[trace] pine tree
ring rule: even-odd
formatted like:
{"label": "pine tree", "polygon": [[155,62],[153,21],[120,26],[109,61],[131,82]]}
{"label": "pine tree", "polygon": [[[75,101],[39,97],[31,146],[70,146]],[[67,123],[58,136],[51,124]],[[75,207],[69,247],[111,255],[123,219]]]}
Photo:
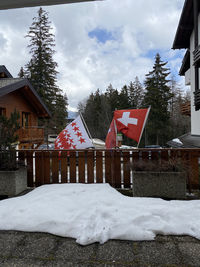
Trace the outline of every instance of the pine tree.
{"label": "pine tree", "polygon": [[25,78],[25,75],[23,67],[21,67],[19,72],[18,75],[19,78]]}
{"label": "pine tree", "polygon": [[135,108],[141,108],[143,100],[143,96],[144,94],[142,85],[139,80],[137,76],[136,75],[134,82],[130,82],[130,84],[128,88],[129,93],[129,97],[130,107]]}
{"label": "pine tree", "polygon": [[169,80],[167,80],[167,76],[170,74],[169,69],[165,67],[167,63],[162,61],[158,53],[155,58],[155,62],[153,68],[153,70],[149,72],[146,76],[145,85],[146,92],[144,98],[144,105],[151,106],[150,116],[149,117],[146,130],[147,135],[149,144],[154,144],[165,145],[169,138],[168,133],[169,122],[170,116],[169,107],[169,103],[173,95],[168,84]]}
{"label": "pine tree", "polygon": [[[24,76],[29,78],[31,83],[42,99],[52,114],[52,118],[49,124],[50,128],[58,130],[61,126],[66,125],[67,111],[67,97],[62,95],[62,91],[57,85],[57,63],[54,61],[53,56],[55,52],[54,48],[55,44],[54,36],[52,32],[51,23],[48,17],[48,13],[41,8],[38,11],[38,16],[33,18],[33,22],[29,29],[28,33],[26,37],[30,38],[30,43],[27,47],[30,49],[31,59],[25,67]],[[62,121],[57,119],[62,117]]]}
{"label": "pine tree", "polygon": [[120,101],[119,106],[120,104],[119,108],[122,109],[128,109],[129,107],[129,99],[128,92],[128,88],[125,84],[121,90],[121,91],[119,95]]}
{"label": "pine tree", "polygon": [[113,88],[112,84],[110,84],[106,90],[105,96],[106,96],[108,100],[111,107],[111,111],[114,112],[115,109],[119,109],[120,107],[120,99],[119,95],[118,90]]}

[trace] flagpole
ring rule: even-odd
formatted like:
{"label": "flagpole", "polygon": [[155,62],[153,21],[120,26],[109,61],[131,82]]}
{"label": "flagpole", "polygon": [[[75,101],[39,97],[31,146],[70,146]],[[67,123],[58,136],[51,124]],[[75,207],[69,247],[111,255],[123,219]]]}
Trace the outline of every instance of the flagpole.
{"label": "flagpole", "polygon": [[146,122],[148,118],[151,107],[152,106],[149,106],[145,119],[142,130],[141,132],[139,141],[137,147],[138,148],[140,143],[143,132],[146,125]]}
{"label": "flagpole", "polygon": [[114,125],[116,138],[116,147],[118,147],[117,133],[117,128],[115,118],[114,120]]}
{"label": "flagpole", "polygon": [[87,124],[86,124],[81,112],[79,112],[81,119],[87,131],[93,145],[94,146],[93,140],[89,130],[87,126]]}

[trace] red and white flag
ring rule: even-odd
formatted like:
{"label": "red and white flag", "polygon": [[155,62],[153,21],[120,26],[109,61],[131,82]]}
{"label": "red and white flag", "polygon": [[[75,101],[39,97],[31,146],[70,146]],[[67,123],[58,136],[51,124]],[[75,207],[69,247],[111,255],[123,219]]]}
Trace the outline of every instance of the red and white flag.
{"label": "red and white flag", "polygon": [[114,113],[114,119],[116,123],[117,130],[120,132],[121,132],[128,137],[138,142],[139,143],[144,127],[145,126],[149,111],[149,109],[133,109],[131,110],[116,110]]}
{"label": "red and white flag", "polygon": [[68,125],[67,126],[58,136],[56,139],[55,144],[55,149],[84,149],[89,147],[93,147],[93,146],[92,142],[87,133],[84,126],[80,116],[78,116],[73,122]]}
{"label": "red and white flag", "polygon": [[107,149],[110,149],[116,147],[116,134],[117,136],[116,129],[114,119],[113,119],[110,125],[107,136],[106,137],[105,145]]}

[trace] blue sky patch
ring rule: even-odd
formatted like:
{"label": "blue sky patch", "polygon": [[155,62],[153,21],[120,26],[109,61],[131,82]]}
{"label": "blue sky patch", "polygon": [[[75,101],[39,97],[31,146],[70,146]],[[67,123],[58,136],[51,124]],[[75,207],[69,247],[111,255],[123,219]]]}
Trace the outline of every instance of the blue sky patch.
{"label": "blue sky patch", "polygon": [[112,32],[106,30],[106,29],[97,28],[93,30],[88,33],[88,36],[91,38],[96,38],[98,42],[105,44],[107,41],[111,40],[115,40],[115,37],[114,37]]}

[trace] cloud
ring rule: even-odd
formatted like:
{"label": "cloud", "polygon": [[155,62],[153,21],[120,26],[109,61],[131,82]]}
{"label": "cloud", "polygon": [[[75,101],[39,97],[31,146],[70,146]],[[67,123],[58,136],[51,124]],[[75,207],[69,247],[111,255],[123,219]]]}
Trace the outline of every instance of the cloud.
{"label": "cloud", "polygon": [[[59,85],[67,94],[70,107],[76,108],[77,104],[98,88],[103,92],[111,82],[115,88],[120,89],[124,84],[128,83],[136,77],[137,75],[142,82],[145,76],[152,68],[155,54],[159,52],[163,61],[169,61],[169,65],[175,75],[178,75],[183,53],[178,51],[172,51],[171,49],[184,0],[107,0],[103,1],[47,7],[43,8],[49,12],[49,18],[53,24],[56,37],[56,50],[55,59],[58,63],[58,69],[59,73],[58,80]],[[27,48],[28,40],[24,38],[32,22],[32,18],[36,16],[37,8],[26,8],[16,10],[0,11],[0,45],[3,49],[3,53],[0,64],[6,65],[13,75],[17,75],[21,66],[27,63],[30,57]]]}

